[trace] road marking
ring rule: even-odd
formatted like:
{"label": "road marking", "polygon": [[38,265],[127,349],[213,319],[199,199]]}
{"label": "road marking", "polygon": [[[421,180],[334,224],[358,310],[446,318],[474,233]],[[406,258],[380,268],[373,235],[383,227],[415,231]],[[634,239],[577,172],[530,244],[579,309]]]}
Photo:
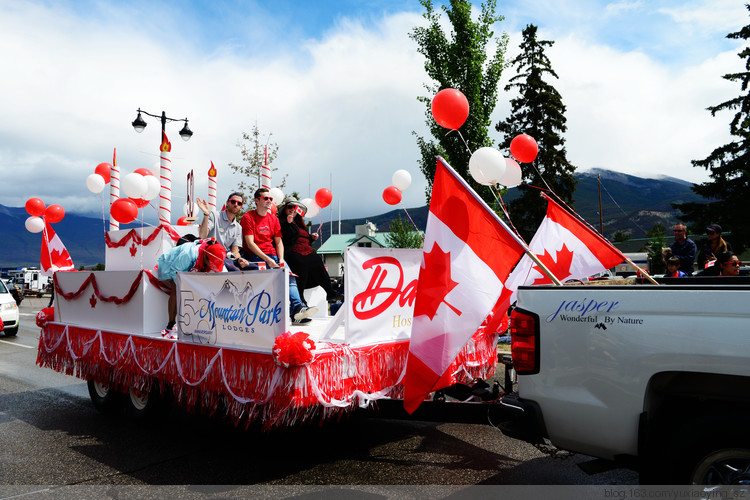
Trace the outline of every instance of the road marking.
{"label": "road marking", "polygon": [[0,340],[0,342],[11,345],[15,346],[20,347],[31,349],[35,349],[37,347],[31,346],[27,346],[19,343],[11,342],[3,340]]}

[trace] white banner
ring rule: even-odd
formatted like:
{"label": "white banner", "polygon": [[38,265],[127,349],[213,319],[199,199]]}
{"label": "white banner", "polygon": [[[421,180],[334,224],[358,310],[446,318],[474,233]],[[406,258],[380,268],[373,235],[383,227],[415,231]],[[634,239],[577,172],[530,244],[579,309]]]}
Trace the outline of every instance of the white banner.
{"label": "white banner", "polygon": [[222,345],[263,350],[272,350],[275,337],[289,330],[288,295],[288,281],[286,268],[244,272],[218,273],[203,273],[183,272],[177,273],[178,328],[180,340],[193,343]]}
{"label": "white banner", "polygon": [[345,254],[346,343],[352,345],[365,345],[388,341],[410,338],[417,281],[423,253],[421,249],[404,249],[348,247]]}

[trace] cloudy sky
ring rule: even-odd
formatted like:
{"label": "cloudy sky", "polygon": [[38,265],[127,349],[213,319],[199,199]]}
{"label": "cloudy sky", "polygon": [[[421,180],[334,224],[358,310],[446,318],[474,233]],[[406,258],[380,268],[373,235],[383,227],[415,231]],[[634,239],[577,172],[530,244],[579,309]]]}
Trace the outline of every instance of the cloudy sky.
{"label": "cloudy sky", "polygon": [[[290,177],[285,192],[296,191],[308,197],[324,186],[331,189],[335,202],[313,221],[336,217],[339,205],[343,218],[362,217],[391,210],[381,198],[396,169],[409,170],[414,181],[403,197],[406,208],[425,205],[425,181],[417,167],[418,152],[412,131],[425,135],[424,110],[415,97],[425,95],[423,61],[407,34],[424,20],[417,0],[276,0],[272,2],[229,0],[167,2],[155,0],[108,1],[0,0],[0,51],[2,63],[0,122],[0,205],[22,206],[30,196],[61,205],[70,213],[102,214],[102,198],[88,191],[85,182],[98,163],[110,161],[115,147],[122,175],[158,163],[159,120],[147,117],[148,128],[138,135],[131,126],[138,108],[175,118],[187,118],[195,136],[187,143],[178,138],[181,123],[166,124],[172,147],[175,222],[184,203],[186,172],[194,169],[196,195],[205,198],[210,161],[218,167],[218,196],[222,201],[239,183],[227,164],[241,162],[238,140],[255,125],[280,148],[274,167]],[[560,79],[554,83],[567,106],[567,158],[582,171],[596,167],[645,176],[667,175],[693,182],[707,180],[706,172],[689,165],[728,141],[729,113],[712,118],[705,108],[739,95],[739,87],[720,78],[725,73],[743,71],[739,42],[724,37],[748,23],[748,12],[740,0],[638,1],[565,0],[499,1],[498,12],[506,18],[496,26],[496,34],[509,33],[509,58],[517,53],[523,27],[536,23],[541,38],[556,42],[547,53]],[[504,71],[493,124],[507,116],[510,96],[501,89],[515,71]]]}

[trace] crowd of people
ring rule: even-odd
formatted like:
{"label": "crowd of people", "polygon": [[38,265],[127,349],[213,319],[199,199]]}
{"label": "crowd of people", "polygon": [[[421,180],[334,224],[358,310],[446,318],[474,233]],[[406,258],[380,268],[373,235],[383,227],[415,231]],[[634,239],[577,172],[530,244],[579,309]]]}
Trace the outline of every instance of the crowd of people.
{"label": "crowd of people", "polygon": [[193,270],[209,272],[242,271],[277,268],[289,265],[289,290],[290,314],[295,325],[307,324],[319,310],[318,306],[306,304],[304,290],[320,286],[326,293],[327,302],[332,306],[332,315],[342,302],[343,294],[333,287],[331,279],[320,256],[314,250],[312,243],[320,236],[316,233],[310,233],[302,220],[308,208],[293,197],[287,197],[275,216],[273,212],[273,199],[268,189],[260,188],[254,194],[255,208],[238,217],[244,205],[243,193],[235,192],[229,195],[224,208],[220,211],[212,211],[205,200],[197,199],[197,204],[204,216],[199,226],[198,238],[189,238],[161,255],[157,265],[159,278],[171,291],[169,301],[169,321],[163,333],[165,337],[173,338],[176,313],[176,295],[174,279],[176,272]]}
{"label": "crowd of people", "polygon": [[[712,224],[706,227],[706,242],[699,251],[695,242],[688,237],[686,224],[678,223],[673,227],[674,242],[663,251],[662,258],[667,269],[664,277],[707,276],[738,276],[742,264],[737,255],[733,253],[731,244],[723,239],[721,226],[717,224]],[[694,265],[697,257],[698,270],[694,272]]]}

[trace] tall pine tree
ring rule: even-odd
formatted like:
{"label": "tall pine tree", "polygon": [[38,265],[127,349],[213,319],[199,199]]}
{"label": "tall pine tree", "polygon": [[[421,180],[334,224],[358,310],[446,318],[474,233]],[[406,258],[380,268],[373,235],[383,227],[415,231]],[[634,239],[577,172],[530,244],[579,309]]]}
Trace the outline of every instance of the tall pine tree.
{"label": "tall pine tree", "polygon": [[491,124],[491,114],[496,105],[498,83],[504,66],[504,55],[507,44],[507,33],[493,40],[496,45],[493,56],[488,59],[487,49],[494,36],[493,25],[505,18],[495,15],[496,0],[489,0],[481,6],[481,12],[476,22],[471,20],[471,3],[464,0],[450,0],[450,8],[446,5],[441,6],[453,27],[449,38],[443,31],[440,12],[435,11],[431,0],[420,0],[426,11],[422,16],[429,21],[428,27],[416,27],[409,36],[419,45],[418,51],[426,57],[425,70],[433,82],[424,85],[430,95],[417,98],[426,105],[427,124],[434,141],[415,134],[421,155],[419,166],[428,181],[426,196],[429,201],[436,167],[436,157],[440,155],[488,201],[495,200],[486,187],[478,185],[469,174],[468,165],[471,153],[456,132],[450,132],[436,123],[431,114],[431,101],[435,94],[444,88],[454,88],[461,91],[467,98],[470,108],[469,117],[460,129],[461,134],[473,151],[492,144],[488,131]]}
{"label": "tall pine tree", "polygon": [[[733,246],[734,251],[739,253],[750,246],[750,224],[748,224],[748,199],[750,195],[750,92],[747,87],[750,82],[750,47],[745,47],[738,55],[745,63],[746,71],[724,75],[723,79],[740,83],[742,95],[708,109],[713,117],[721,110],[737,110],[730,124],[730,133],[736,140],[717,148],[705,159],[692,161],[693,166],[708,169],[712,180],[693,186],[693,191],[707,199],[707,203],[695,203],[673,204],[673,207],[683,212],[682,219],[690,223],[691,228],[698,234],[702,234],[708,224],[715,223],[721,225],[724,231],[731,231],[731,238],[727,238]],[[750,24],[736,32],[728,34],[726,38],[748,40],[750,37]],[[750,5],[745,6],[750,10]]]}
{"label": "tall pine tree", "polygon": [[[529,24],[522,32],[523,40],[520,46],[522,51],[511,63],[518,71],[504,90],[518,89],[519,96],[511,100],[511,115],[496,125],[495,129],[504,135],[498,146],[508,154],[512,138],[524,132],[535,139],[540,151],[533,164],[521,164],[524,181],[538,187],[549,188],[567,203],[572,205],[576,182],[573,176],[575,168],[566,158],[565,139],[561,136],[567,129],[565,114],[566,108],[559,93],[544,77],[558,77],[545,53],[545,47],[550,47],[555,42],[537,39],[537,27]],[[539,190],[522,185],[518,187],[522,195],[508,204],[510,216],[515,226],[527,241],[532,237],[546,213],[546,203],[539,197]]]}

